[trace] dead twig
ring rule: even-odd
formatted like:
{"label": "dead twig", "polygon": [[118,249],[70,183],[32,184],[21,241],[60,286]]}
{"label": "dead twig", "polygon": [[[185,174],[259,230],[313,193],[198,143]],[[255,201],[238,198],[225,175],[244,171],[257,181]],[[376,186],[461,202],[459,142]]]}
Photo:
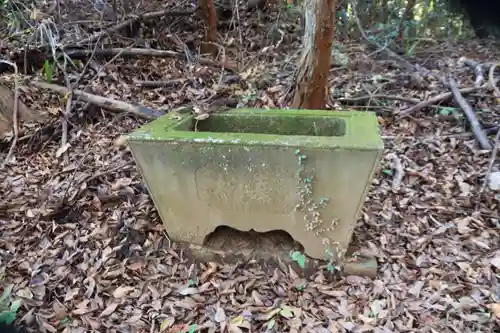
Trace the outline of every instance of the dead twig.
{"label": "dead twig", "polygon": [[87,38],[80,40],[75,44],[79,46],[86,44],[90,44],[94,42],[105,35],[113,33],[121,30],[128,26],[130,26],[137,22],[142,21],[146,21],[155,19],[159,18],[163,16],[171,16],[171,17],[192,15],[196,10],[182,11],[173,11],[169,9],[164,10],[146,13],[141,15],[135,16],[129,19],[119,23],[107,29],[98,32],[94,34]]}
{"label": "dead twig", "polygon": [[480,193],[484,192],[484,191],[486,187],[491,173],[493,168],[494,163],[496,159],[497,154],[500,144],[500,129],[499,129],[496,134],[494,141],[494,147],[492,151],[488,168],[481,188],[479,192]]}
{"label": "dead twig", "polygon": [[[422,109],[430,106],[430,105],[439,103],[449,99],[453,97],[453,93],[451,92],[442,93],[427,100],[421,101],[417,104],[404,110],[396,112],[400,117],[407,117],[412,113],[418,111]],[[467,94],[472,93],[480,89],[477,87],[470,87],[459,89],[460,94]]]}
{"label": "dead twig", "polygon": [[73,94],[72,93],[71,86],[69,86],[68,90],[70,91],[64,96],[66,99],[66,104],[64,113],[61,120],[61,127],[62,131],[61,138],[61,144],[60,151],[65,153],[64,154],[64,162],[65,164],[69,163],[69,159],[67,154],[67,150],[69,146],[68,141],[67,143],[68,133],[68,120],[67,120],[71,111],[72,104],[73,98],[72,99]]}
{"label": "dead twig", "polygon": [[[69,146],[67,141],[68,135],[68,119],[71,111],[73,98],[73,94],[72,92],[74,88],[71,84],[68,75],[66,71],[66,57],[64,61],[64,66],[60,66],[60,64],[56,62],[57,65],[62,72],[64,77],[68,92],[64,97],[66,99],[66,103],[65,110],[62,116],[61,123],[62,134],[61,135],[61,146],[58,151],[59,156],[59,152],[64,154],[64,163],[67,164],[69,163],[69,158],[67,152]],[[53,60],[56,61],[56,59]]]}
{"label": "dead twig", "polygon": [[491,144],[483,130],[481,125],[476,116],[473,109],[461,94],[459,89],[457,85],[454,80],[450,78],[448,81],[449,87],[453,93],[453,97],[462,109],[466,116],[469,122],[471,129],[479,143],[482,148],[486,150],[491,150],[492,148]]}
{"label": "dead twig", "polygon": [[178,84],[183,84],[187,81],[189,81],[186,79],[171,79],[173,80],[159,81],[135,81],[135,84],[140,87],[146,88],[150,88],[169,87],[174,86]]}
{"label": "dead twig", "polygon": [[[183,59],[185,55],[182,53],[177,52],[168,50],[164,50],[141,48],[112,48],[108,49],[102,49],[96,50],[95,55],[98,56],[113,56],[117,54],[124,56],[133,56],[131,57],[142,56],[161,57],[165,58],[170,57],[179,59]],[[224,58],[219,63],[215,61],[205,58],[199,57],[198,62],[202,65],[217,67],[222,67],[227,70],[236,71],[237,69],[227,65],[227,64]],[[74,49],[72,50],[67,50],[66,52],[69,56],[73,57],[84,56],[89,56],[93,50],[79,49]]]}
{"label": "dead twig", "polygon": [[[85,86],[84,85],[83,91],[87,91],[89,88],[90,83],[95,81],[99,76],[102,71],[114,61],[123,53],[121,51],[114,56],[107,62],[103,65],[99,67],[94,76],[89,80]],[[82,109],[86,111],[86,109],[87,111],[92,103],[88,102],[87,102]],[[123,51],[128,49],[129,48],[124,48]],[[92,56],[95,55],[95,51],[94,53],[93,51]],[[89,64],[91,59],[86,63]],[[82,77],[81,75],[80,78]]]}
{"label": "dead twig", "polygon": [[493,90],[494,91],[494,95],[496,99],[497,104],[500,104],[500,89],[497,87],[496,82],[494,78],[494,74],[495,70],[500,64],[496,63],[497,64],[493,64],[490,68],[488,78],[489,76],[489,84]]}
{"label": "dead twig", "polygon": [[357,97],[349,98],[342,98],[334,99],[335,101],[342,102],[352,103],[359,102],[366,100],[375,99],[383,99],[394,100],[411,103],[418,103],[422,102],[419,99],[407,97],[389,95],[381,94],[372,94],[374,95],[369,95]]}
{"label": "dead twig", "polygon": [[[478,120],[472,108],[463,97],[457,85],[453,79],[448,80],[443,76],[439,76],[431,72],[424,67],[417,64],[414,65],[388,48],[384,48],[385,52],[391,57],[396,59],[402,63],[408,70],[415,70],[424,75],[432,76],[440,82],[445,87],[450,89],[455,100],[464,111],[474,133],[482,148],[490,150],[492,149],[491,145]],[[381,49],[383,48],[380,44],[368,38],[365,33],[355,9],[354,7],[354,16],[359,30],[364,39],[369,43]],[[473,88],[478,89],[478,86]],[[407,115],[409,112],[406,112]]]}
{"label": "dead twig", "polygon": [[459,63],[461,62],[467,66],[473,68],[475,72],[476,77],[475,82],[475,87],[479,87],[483,84],[484,80],[483,69],[482,64],[474,60],[464,58],[460,58],[462,59],[459,59]]}
{"label": "dead twig", "polygon": [[134,164],[134,161],[128,161],[124,163],[104,171],[97,173],[86,178],[81,181],[79,185],[81,185],[86,182],[88,183],[89,182],[103,176],[111,174],[121,169],[125,168]]}
{"label": "dead twig", "polygon": [[15,63],[5,60],[0,60],[0,63],[3,63],[9,65],[14,68],[15,74],[15,86],[14,90],[13,113],[12,118],[13,124],[13,128],[14,136],[11,145],[7,154],[0,168],[4,169],[6,165],[12,156],[17,144],[19,132],[18,123],[18,117],[19,95],[19,74],[17,65]]}
{"label": "dead twig", "polygon": [[392,166],[395,170],[395,173],[393,179],[392,185],[392,189],[395,191],[399,190],[400,187],[404,178],[405,173],[400,159],[399,158],[395,153],[391,153],[388,157],[390,157],[392,161]]}
{"label": "dead twig", "polygon": [[[121,101],[119,101],[85,92],[80,90],[75,89],[72,93],[82,101],[91,103],[100,107],[111,111],[131,113],[141,118],[148,119],[155,119],[164,114],[162,112],[156,111],[144,106],[137,106]],[[68,88],[61,86],[39,81],[32,81],[28,84],[39,88],[51,90],[63,95],[70,93]]]}

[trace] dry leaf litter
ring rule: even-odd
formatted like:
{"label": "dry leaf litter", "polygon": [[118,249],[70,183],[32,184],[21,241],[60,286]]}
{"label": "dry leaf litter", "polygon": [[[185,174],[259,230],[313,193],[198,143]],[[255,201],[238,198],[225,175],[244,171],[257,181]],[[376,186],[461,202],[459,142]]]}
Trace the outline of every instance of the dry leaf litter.
{"label": "dry leaf litter", "polygon": [[[299,271],[290,268],[267,271],[254,262],[226,265],[193,263],[184,251],[170,242],[128,150],[114,141],[145,122],[127,114],[113,114],[77,101],[68,123],[68,145],[61,147],[61,118],[66,100],[50,91],[23,86],[20,99],[29,107],[44,114],[44,123],[22,123],[18,146],[4,170],[0,171],[0,263],[3,287],[12,286],[12,294],[23,300],[19,323],[39,332],[325,332],[500,332],[500,244],[499,195],[488,188],[480,194],[491,153],[480,151],[460,112],[440,113],[433,106],[402,119],[390,113],[410,105],[403,100],[365,101],[346,106],[341,99],[360,97],[368,91],[423,100],[429,94],[439,94],[440,85],[432,81],[423,89],[412,88],[410,76],[381,55],[373,56],[361,41],[336,45],[334,65],[330,74],[331,108],[378,111],[386,149],[355,232],[354,242],[378,258],[380,272],[375,280],[352,275],[332,280],[321,270],[309,279],[302,279]],[[279,22],[277,42],[268,35],[276,30],[273,17],[260,17],[241,11],[241,27],[229,29],[223,41],[228,59],[248,59],[239,75],[184,59],[140,57],[97,59],[78,86],[98,95],[167,111],[186,105],[216,108],[234,99],[239,106],[280,107],[288,105],[292,97],[293,73],[301,40],[293,17]],[[411,62],[425,62],[433,71],[448,65],[464,87],[474,83],[474,71],[459,65],[461,56],[485,63],[499,58],[497,45],[470,43],[434,45],[432,52],[418,51]],[[196,15],[148,23],[134,43],[182,52],[203,39],[203,23]],[[474,96],[482,123],[498,126],[499,110],[492,96]],[[141,88],[136,82],[180,79],[173,87]],[[61,17],[72,20],[68,13],[92,13],[72,2]],[[129,39],[115,35],[111,39],[125,47],[132,45]],[[12,87],[15,77],[4,71],[1,82]],[[144,11],[173,6],[144,2]],[[10,143],[7,137],[2,144],[0,159],[5,159]],[[82,61],[70,76],[80,74],[86,62]],[[454,105],[447,100],[442,107]]]}

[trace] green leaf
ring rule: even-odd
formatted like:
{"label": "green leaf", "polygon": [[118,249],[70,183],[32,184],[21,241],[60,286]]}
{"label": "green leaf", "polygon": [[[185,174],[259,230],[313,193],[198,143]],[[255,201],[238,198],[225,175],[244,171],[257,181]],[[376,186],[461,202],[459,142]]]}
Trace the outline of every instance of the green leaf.
{"label": "green leaf", "polygon": [[391,169],[383,169],[382,172],[387,175],[392,176],[393,174],[393,170]]}
{"label": "green leaf", "polygon": [[49,83],[51,83],[53,78],[53,69],[51,64],[49,60],[45,60],[43,67],[44,72],[46,80]]}
{"label": "green leaf", "polygon": [[8,301],[11,295],[12,290],[13,286],[14,285],[9,285],[4,288],[4,291],[1,297],[0,298],[0,307],[4,302]]}
{"label": "green leaf", "polygon": [[294,317],[294,314],[291,308],[287,306],[283,306],[279,313],[282,316],[286,318],[290,318]]}
{"label": "green leaf", "polygon": [[193,325],[190,325],[188,332],[189,333],[194,333],[196,331],[197,327],[197,325],[195,324],[191,324]]}
{"label": "green leaf", "polygon": [[267,329],[269,330],[273,329],[276,323],[276,321],[274,318],[270,320],[267,324]]}
{"label": "green leaf", "polygon": [[60,326],[64,326],[70,324],[72,322],[72,318],[67,316],[65,317],[61,320],[59,324]]}
{"label": "green leaf", "polygon": [[10,311],[14,313],[16,313],[21,305],[21,300],[18,299],[18,300],[13,301],[10,306]]}
{"label": "green leaf", "polygon": [[295,288],[299,291],[303,291],[305,289],[305,285],[297,285]]}
{"label": "green leaf", "polygon": [[0,323],[3,323],[9,325],[13,323],[15,319],[16,315],[15,313],[8,311],[2,311],[4,312],[0,312]]}
{"label": "green leaf", "polygon": [[290,256],[293,261],[298,262],[296,263],[300,266],[298,267],[304,268],[305,266],[305,256],[299,251],[293,251],[295,252],[291,252]]}
{"label": "green leaf", "polygon": [[455,108],[447,107],[441,107],[439,110],[439,114],[444,116],[448,116],[448,115],[452,114],[452,113],[454,109]]}

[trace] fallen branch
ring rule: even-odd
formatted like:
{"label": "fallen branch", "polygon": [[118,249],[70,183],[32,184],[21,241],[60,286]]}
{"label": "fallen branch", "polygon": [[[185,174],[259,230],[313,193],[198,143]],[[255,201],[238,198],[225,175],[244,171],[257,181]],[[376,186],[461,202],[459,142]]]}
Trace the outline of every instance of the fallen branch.
{"label": "fallen branch", "polygon": [[334,99],[335,101],[342,102],[352,103],[359,102],[366,100],[375,99],[385,99],[394,100],[411,103],[418,103],[422,102],[419,99],[407,97],[398,96],[381,94],[372,94],[374,95],[369,95],[357,97],[349,98],[340,98]]}
{"label": "fallen branch", "polygon": [[[95,56],[113,56],[117,54],[121,54],[123,56],[131,56],[135,57],[140,56],[146,56],[167,58],[170,57],[180,59],[185,59],[185,54],[177,52],[168,50],[164,50],[141,48],[111,48],[109,49],[100,49],[95,51]],[[216,67],[224,67],[229,70],[236,71],[236,69],[231,67],[227,67],[227,63],[225,63],[225,60],[219,63],[215,61],[206,58],[198,57],[198,62],[203,65],[211,66]],[[71,57],[91,56],[93,50],[82,49],[72,49],[65,52]]]}
{"label": "fallen branch", "polygon": [[[453,92],[447,92],[438,95],[426,100],[422,101],[415,105],[406,109],[395,113],[402,117],[407,117],[412,113],[418,111],[422,109],[430,106],[430,105],[445,101],[453,97]],[[458,91],[462,94],[467,94],[472,93],[480,89],[476,87],[470,87],[468,88],[463,88]]]}
{"label": "fallen branch", "polygon": [[[87,92],[90,88],[90,83],[95,81],[99,76],[102,71],[110,64],[118,58],[121,54],[122,53],[117,53],[115,56],[103,65],[99,67],[96,71],[95,75],[89,80],[85,86],[84,85],[83,91]],[[88,101],[82,109],[85,111],[89,109],[91,105],[92,104]],[[92,59],[92,55],[91,58],[87,62],[88,65]],[[83,71],[82,74],[80,74],[79,78],[82,78]],[[129,48],[127,48],[122,49],[125,50]],[[76,88],[76,85],[73,87]],[[95,53],[91,54],[94,55],[94,54]]]}
{"label": "fallen branch", "polygon": [[[163,114],[162,112],[156,111],[144,106],[140,106],[132,105],[128,103],[92,94],[76,89],[71,92],[75,96],[80,100],[87,102],[108,110],[118,112],[124,112],[133,114],[141,118],[148,119],[155,119]],[[62,95],[66,95],[70,93],[70,90],[66,87],[61,86],[39,81],[30,81],[29,84],[36,87],[54,91]]]}
{"label": "fallen branch", "polygon": [[107,29],[102,30],[94,34],[87,38],[80,40],[75,44],[79,46],[92,43],[105,35],[113,33],[119,31],[140,21],[146,21],[159,18],[163,16],[172,16],[170,17],[192,15],[196,10],[184,11],[180,11],[176,12],[169,9],[160,11],[151,12],[136,16],[124,21],[117,24]]}
{"label": "fallen branch", "polygon": [[[452,91],[452,95],[456,101],[463,110],[469,122],[474,133],[482,148],[490,150],[492,149],[491,145],[478,120],[472,108],[463,97],[458,87],[453,79],[448,80],[443,76],[436,75],[424,67],[419,65],[414,65],[388,48],[383,49],[389,56],[398,60],[409,70],[415,70],[423,74],[432,76]],[[369,43],[381,49],[383,48],[380,44],[368,38],[365,33],[355,9],[353,9],[356,22],[363,38]],[[432,104],[428,100],[426,105]],[[414,111],[418,105],[411,110]],[[409,112],[405,112],[405,114],[409,114]],[[474,87],[477,89],[480,87]]]}
{"label": "fallen branch", "polygon": [[463,58],[462,58],[458,61],[461,62],[467,66],[473,68],[476,74],[475,87],[480,87],[484,81],[483,69],[481,63],[478,62],[474,60]]}
{"label": "fallen branch", "polygon": [[[70,50],[77,48],[86,47],[104,37],[140,22],[150,21],[165,16],[173,17],[188,16],[196,13],[196,9],[181,11],[173,11],[169,8],[164,10],[146,13],[139,15],[132,16],[128,19],[110,27],[98,31],[86,38],[81,39],[69,44],[58,47],[63,54],[66,50]],[[19,65],[24,64],[25,68],[27,66],[26,61],[29,58],[38,59],[39,57],[44,58],[52,58],[51,52],[52,48],[50,44],[47,43],[36,47],[32,47],[28,46],[13,54],[9,60],[14,61]],[[4,69],[1,67],[0,71]]]}
{"label": "fallen branch", "polygon": [[459,89],[457,85],[454,80],[450,78],[448,81],[449,86],[453,94],[453,96],[456,101],[462,109],[466,116],[470,124],[472,131],[479,142],[482,149],[489,150],[493,148],[491,144],[483,130],[481,125],[478,120],[472,108],[464,98],[461,94]]}
{"label": "fallen branch", "polygon": [[495,70],[500,64],[494,64],[490,67],[489,74],[489,84],[491,87],[492,90],[493,88],[495,99],[496,97],[497,104],[500,104],[500,91],[496,84],[496,82],[494,78],[494,74]]}
{"label": "fallen branch", "polygon": [[135,84],[140,87],[147,88],[148,88],[170,87],[178,84],[182,84],[190,80],[186,79],[172,79],[174,80],[160,81],[135,81]]}
{"label": "fallen branch", "polygon": [[19,85],[18,81],[19,79],[18,74],[19,76],[18,68],[16,64],[12,62],[5,60],[0,60],[0,63],[3,63],[9,65],[14,68],[15,72],[15,86],[14,91],[13,112],[12,116],[14,136],[11,145],[7,154],[0,168],[0,169],[4,169],[6,165],[10,159],[16,147],[18,139],[19,132],[18,125],[18,119],[19,97]]}

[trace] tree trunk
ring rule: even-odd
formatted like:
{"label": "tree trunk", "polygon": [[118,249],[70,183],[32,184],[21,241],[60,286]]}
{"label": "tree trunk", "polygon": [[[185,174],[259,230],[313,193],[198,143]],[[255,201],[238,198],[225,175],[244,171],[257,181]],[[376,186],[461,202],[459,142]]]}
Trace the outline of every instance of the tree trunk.
{"label": "tree trunk", "polygon": [[305,0],[304,4],[305,12],[305,30],[303,38],[303,49],[301,59],[298,66],[298,71],[293,104],[293,108],[312,109],[325,109],[327,101],[328,77],[331,60],[331,52],[334,34],[336,0]]}
{"label": "tree trunk", "polygon": [[216,8],[213,0],[200,0],[200,6],[203,12],[207,27],[206,28],[205,41],[202,45],[202,53],[210,53],[215,56],[217,55],[217,29]]}

